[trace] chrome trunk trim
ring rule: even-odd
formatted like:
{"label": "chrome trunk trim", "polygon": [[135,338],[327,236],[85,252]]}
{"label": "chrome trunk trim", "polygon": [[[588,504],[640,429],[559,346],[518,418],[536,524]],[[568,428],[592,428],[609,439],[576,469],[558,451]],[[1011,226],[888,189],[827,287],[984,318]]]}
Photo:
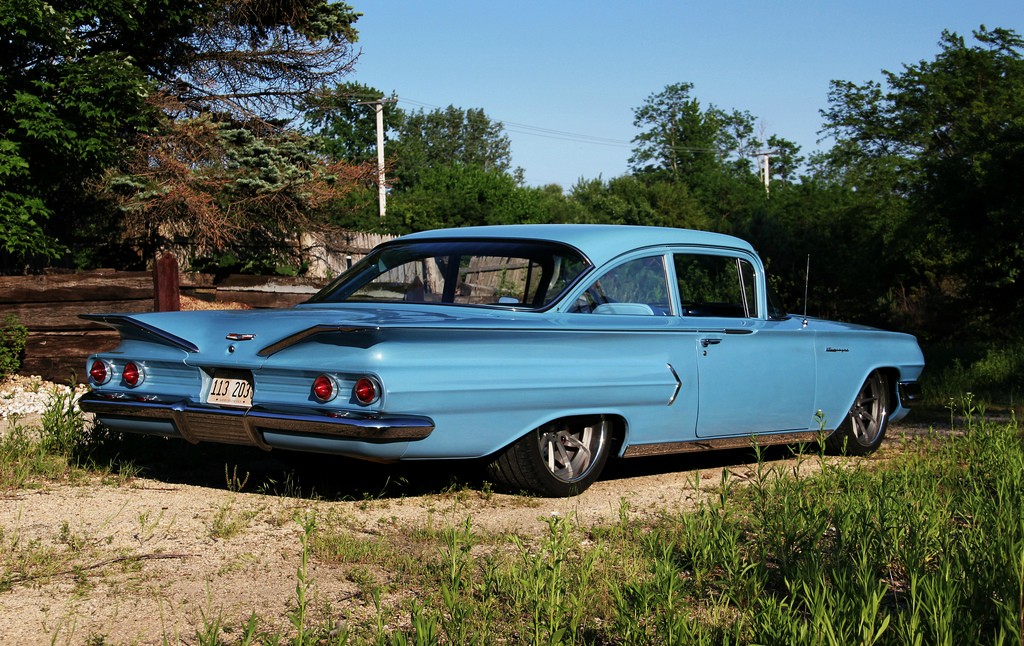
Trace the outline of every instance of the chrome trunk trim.
{"label": "chrome trunk trim", "polygon": [[257,356],[268,357],[273,355],[291,346],[301,342],[312,336],[329,333],[345,333],[370,331],[374,329],[366,326],[317,325],[306,329],[279,340],[263,348],[257,352]]}
{"label": "chrome trunk trim", "polygon": [[130,328],[153,338],[159,343],[176,347],[191,353],[199,352],[199,348],[194,343],[126,315],[116,314],[80,314],[79,318],[98,322],[109,326],[120,332],[122,328]]}

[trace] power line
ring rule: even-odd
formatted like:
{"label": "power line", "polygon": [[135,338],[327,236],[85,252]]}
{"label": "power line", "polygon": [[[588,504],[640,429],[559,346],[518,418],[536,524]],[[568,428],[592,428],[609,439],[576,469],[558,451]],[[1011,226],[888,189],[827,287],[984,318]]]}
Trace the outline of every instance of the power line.
{"label": "power line", "polygon": [[[631,147],[635,144],[630,141],[548,128],[504,120],[497,117],[489,116],[493,121],[498,122],[509,132],[578,143],[584,143],[617,147]],[[399,97],[397,102],[413,105],[418,107],[442,110],[443,107],[407,98]]]}
{"label": "power line", "polygon": [[[505,120],[488,115],[488,118],[495,122],[500,123],[507,132],[569,142],[613,147],[634,148],[637,142],[549,128]],[[444,110],[442,106],[403,97],[395,97],[398,103],[437,110]],[[672,151],[697,153],[718,152],[712,148],[701,147],[671,146]],[[381,97],[374,95],[367,95],[366,99],[373,102]],[[363,98],[358,94],[345,95],[353,99]]]}

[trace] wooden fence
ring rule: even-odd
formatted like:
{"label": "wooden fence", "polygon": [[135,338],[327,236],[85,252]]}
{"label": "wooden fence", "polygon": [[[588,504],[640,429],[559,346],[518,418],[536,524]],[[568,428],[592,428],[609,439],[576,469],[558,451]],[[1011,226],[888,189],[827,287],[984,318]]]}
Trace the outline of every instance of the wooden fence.
{"label": "wooden fence", "polygon": [[[100,270],[81,273],[28,276],[0,276],[0,313],[14,312],[20,323],[30,329],[20,374],[37,375],[56,382],[81,381],[85,380],[85,360],[90,353],[112,349],[118,344],[118,334],[106,326],[78,318],[82,313],[130,313],[154,311],[155,294],[153,273]],[[231,276],[217,284],[209,274],[181,274],[180,291],[187,304],[189,297],[208,303],[207,307],[216,308],[220,302],[254,308],[288,307],[308,299],[325,281],[299,278],[248,276]]]}
{"label": "wooden fence", "polygon": [[[100,324],[80,319],[79,313],[129,313],[154,311],[156,297],[154,273],[96,270],[88,272],[47,274],[34,276],[0,276],[0,317],[11,311],[30,330],[20,374],[37,375],[56,382],[85,381],[85,360],[89,354],[114,348],[119,338],[116,332]],[[289,307],[306,300],[328,281],[327,277],[303,278],[233,275],[219,281],[209,274],[183,273],[178,276],[178,287],[187,304],[190,298],[210,303],[209,308],[216,308],[218,303],[230,303],[252,308]],[[336,273],[362,258],[370,249],[385,238],[368,234],[352,234],[351,239],[343,241],[343,246],[321,255],[330,259],[326,273]]]}

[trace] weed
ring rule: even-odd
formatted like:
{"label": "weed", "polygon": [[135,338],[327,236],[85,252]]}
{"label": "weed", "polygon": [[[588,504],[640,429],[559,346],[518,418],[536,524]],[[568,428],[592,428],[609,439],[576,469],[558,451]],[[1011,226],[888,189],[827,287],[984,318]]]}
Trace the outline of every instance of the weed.
{"label": "weed", "polygon": [[70,550],[75,551],[80,550],[86,546],[88,542],[86,538],[73,532],[68,521],[62,521],[57,541],[67,546]]}
{"label": "weed", "polygon": [[295,606],[288,614],[289,621],[296,630],[295,645],[301,646],[307,642],[307,618],[309,606],[309,594],[312,584],[308,571],[308,567],[310,551],[310,539],[316,527],[316,518],[314,512],[308,512],[299,522],[303,530],[301,537],[300,563],[296,572],[296,593]]}
{"label": "weed", "polygon": [[37,470],[40,460],[43,456],[37,444],[33,440],[28,431],[20,422],[20,418],[14,417],[10,420],[9,430],[0,439],[0,487],[13,489],[23,487]]}
{"label": "weed", "polygon": [[75,406],[75,395],[72,390],[55,388],[51,393],[42,417],[42,427],[37,429],[28,429],[17,416],[9,420],[9,429],[0,439],[0,488],[19,488],[38,486],[38,480],[55,480],[61,478],[79,478],[86,474],[85,467],[97,468],[87,460],[92,447],[82,412]]}
{"label": "weed", "polygon": [[310,491],[308,494],[303,491],[293,472],[290,471],[285,474],[283,480],[279,481],[272,478],[267,478],[257,487],[257,492],[264,495],[286,498],[304,498],[314,500],[320,499],[315,491]]}
{"label": "weed", "polygon": [[201,625],[196,634],[196,640],[202,646],[218,646],[222,643],[221,638],[221,633],[224,628],[222,611],[220,609],[212,610],[209,609],[210,604],[209,591],[207,593],[207,608],[200,608]]}
{"label": "weed", "polygon": [[357,538],[349,531],[337,523],[323,523],[321,529],[313,535],[310,545],[311,552],[319,559],[326,562],[339,563],[359,563],[379,558],[386,549],[377,540],[370,538]]}
{"label": "weed", "polygon": [[238,472],[238,465],[234,466],[233,470],[229,471],[229,467],[227,463],[225,463],[225,480],[227,489],[233,493],[237,493],[243,491],[249,480],[250,472],[247,471],[243,477],[239,479]]}
{"label": "weed", "polygon": [[996,343],[973,344],[960,341],[946,345],[938,345],[925,348],[929,367],[922,382],[925,405],[940,408],[952,399],[959,399],[961,393],[971,391],[980,399],[1001,409],[1020,410],[1024,387],[1024,337]]}
{"label": "weed", "polygon": [[81,453],[86,446],[85,421],[82,411],[75,405],[75,394],[73,390],[55,388],[50,391],[50,398],[42,416],[42,428],[40,443],[44,451],[68,458],[72,458]]}
{"label": "weed", "polygon": [[251,510],[234,511],[233,503],[229,502],[220,506],[215,514],[210,527],[210,537],[218,539],[229,539],[237,535],[248,526],[257,513]]}

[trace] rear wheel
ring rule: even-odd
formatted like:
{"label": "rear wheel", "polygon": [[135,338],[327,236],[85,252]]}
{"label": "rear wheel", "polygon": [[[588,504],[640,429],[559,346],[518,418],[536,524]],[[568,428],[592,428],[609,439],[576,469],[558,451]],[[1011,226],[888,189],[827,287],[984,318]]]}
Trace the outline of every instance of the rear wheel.
{"label": "rear wheel", "polygon": [[842,452],[852,455],[866,455],[876,450],[884,438],[889,417],[889,406],[888,399],[889,387],[888,380],[883,373],[876,371],[870,375],[861,388],[848,415],[841,425],[827,440],[828,448],[835,452]]}
{"label": "rear wheel", "polygon": [[530,432],[502,451],[488,466],[489,473],[498,483],[512,489],[525,490],[549,497],[565,497],[579,494],[591,485],[599,476],[608,458],[612,424],[604,415],[554,421]]}

